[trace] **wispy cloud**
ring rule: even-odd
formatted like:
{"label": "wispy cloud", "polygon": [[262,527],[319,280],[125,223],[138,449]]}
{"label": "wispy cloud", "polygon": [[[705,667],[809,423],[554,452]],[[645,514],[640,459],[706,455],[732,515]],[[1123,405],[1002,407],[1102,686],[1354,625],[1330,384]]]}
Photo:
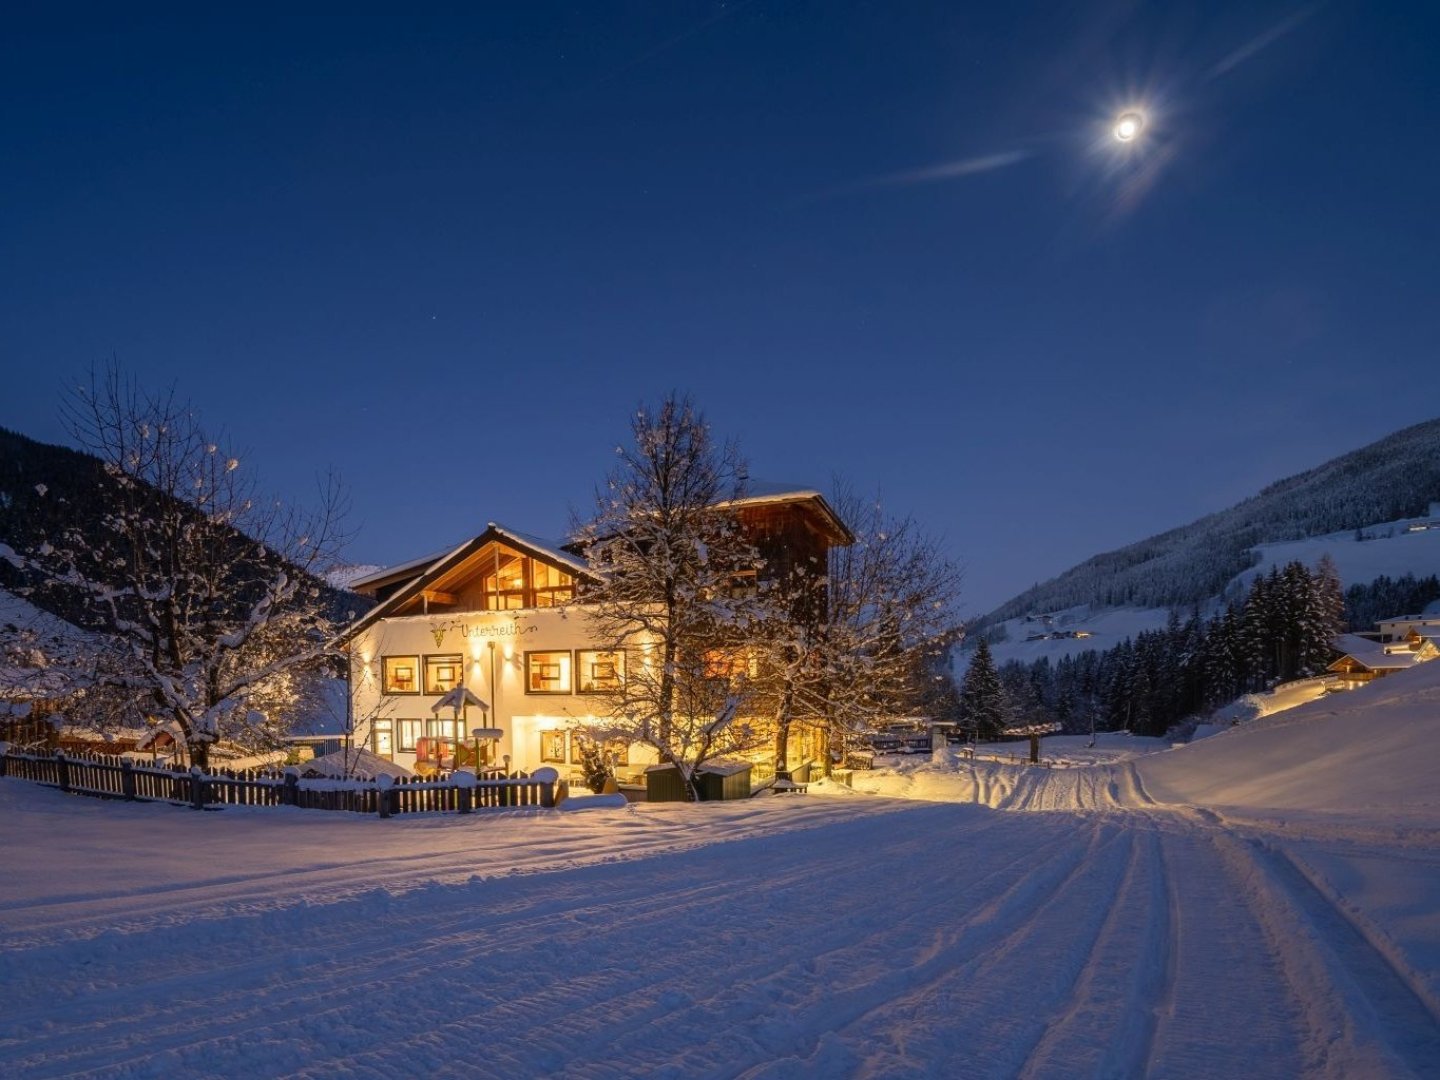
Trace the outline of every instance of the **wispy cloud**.
{"label": "wispy cloud", "polygon": [[872,177],[819,192],[814,197],[836,196],[870,190],[941,182],[1009,167],[1031,157],[1031,151],[1017,150],[981,156]]}
{"label": "wispy cloud", "polygon": [[1206,80],[1212,80],[1225,74],[1247,61],[1266,48],[1290,33],[1310,18],[1319,8],[1320,4],[1313,4],[1295,12],[1234,50],[1223,58],[1206,73]]}

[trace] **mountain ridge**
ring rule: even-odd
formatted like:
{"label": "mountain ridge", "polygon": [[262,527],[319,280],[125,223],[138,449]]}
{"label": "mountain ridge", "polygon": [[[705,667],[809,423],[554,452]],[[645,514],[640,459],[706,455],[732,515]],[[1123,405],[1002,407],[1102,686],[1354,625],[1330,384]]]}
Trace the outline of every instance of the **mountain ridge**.
{"label": "mountain ridge", "polygon": [[1439,418],[1410,426],[1305,471],[1273,482],[1235,505],[1121,548],[1095,555],[1050,580],[1029,588],[978,619],[972,629],[979,630],[1024,615],[1088,606],[1154,608],[1192,606],[1222,596],[1228,584],[1260,559],[1252,550],[1262,544],[1284,543],[1424,515],[1432,502],[1440,501],[1440,422]]}
{"label": "mountain ridge", "polygon": [[[102,517],[107,511],[107,498],[115,483],[98,457],[69,447],[42,442],[0,426],[0,555],[6,547],[24,556],[71,529],[77,529],[90,543],[101,547],[105,541]],[[24,565],[23,559],[0,558],[0,588],[24,598],[36,607],[83,629],[96,628],[88,596],[63,580],[49,579]],[[368,607],[369,602],[327,581],[305,574],[320,592],[323,603],[332,616],[348,618]]]}

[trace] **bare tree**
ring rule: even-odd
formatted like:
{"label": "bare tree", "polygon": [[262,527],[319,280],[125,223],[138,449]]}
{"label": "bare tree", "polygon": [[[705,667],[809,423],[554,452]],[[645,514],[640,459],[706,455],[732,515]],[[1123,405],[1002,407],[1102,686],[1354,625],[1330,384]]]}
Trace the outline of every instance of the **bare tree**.
{"label": "bare tree", "polygon": [[343,542],[344,493],[333,474],[321,482],[315,511],[306,514],[260,496],[237,455],[206,432],[194,411],[171,390],[152,395],[112,365],[96,371],[63,401],[63,416],[80,447],[99,458],[110,482],[94,495],[101,507],[98,534],[73,523],[31,555],[31,564],[87,597],[91,625],[115,642],[118,660],[99,676],[111,688],[133,694],[149,716],[178,726],[194,764],[206,767],[210,748],[219,738],[261,731],[267,723],[255,706],[281,707],[295,695],[294,675],[329,651],[333,628],[324,608],[325,591],[315,576],[325,570]]}
{"label": "bare tree", "polygon": [[808,637],[818,655],[806,663],[805,692],[820,695],[834,747],[843,751],[856,735],[885,720],[929,710],[948,697],[952,686],[943,660],[964,633],[957,609],[963,573],[944,553],[938,540],[926,534],[913,518],[888,515],[878,499],[865,499],[842,481],[835,482],[834,507],[856,536],[852,545],[831,550],[825,616],[818,630]]}
{"label": "bare tree", "polygon": [[599,637],[631,656],[624,684],[609,696],[608,721],[612,734],[654,747],[661,760],[677,767],[695,799],[695,771],[708,760],[755,747],[758,734],[742,719],[752,679],[746,648],[751,601],[733,588],[738,577],[755,570],[760,559],[734,517],[715,506],[740,494],[743,472],[735,446],[715,444],[705,420],[688,398],[671,395],[656,410],[642,405],[631,422],[632,444],[619,448],[619,462],[598,494],[593,518],[575,525],[574,534],[602,583],[588,588],[580,598]]}

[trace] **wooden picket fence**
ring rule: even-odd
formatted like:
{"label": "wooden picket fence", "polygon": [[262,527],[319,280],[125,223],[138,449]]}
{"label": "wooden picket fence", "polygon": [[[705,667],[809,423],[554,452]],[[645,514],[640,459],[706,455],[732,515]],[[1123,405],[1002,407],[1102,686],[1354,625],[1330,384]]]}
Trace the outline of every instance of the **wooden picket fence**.
{"label": "wooden picket fence", "polygon": [[280,775],[257,770],[213,770],[149,767],[121,759],[68,755],[60,751],[49,757],[11,751],[0,755],[0,777],[8,776],[58,788],[71,793],[131,801],[164,801],[203,809],[221,806],[280,806],[374,814],[384,818],[406,813],[467,813],[484,808],[554,807],[569,794],[565,781],[536,779],[523,773],[496,779],[458,781],[455,776],[428,778],[384,778],[377,782],[299,778],[293,771]]}

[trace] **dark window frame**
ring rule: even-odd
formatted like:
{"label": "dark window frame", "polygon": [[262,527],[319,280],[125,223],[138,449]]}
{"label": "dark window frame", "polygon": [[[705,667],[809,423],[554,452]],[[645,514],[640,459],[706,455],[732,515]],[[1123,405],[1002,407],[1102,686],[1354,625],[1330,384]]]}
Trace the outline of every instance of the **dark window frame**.
{"label": "dark window frame", "polygon": [[423,675],[421,683],[424,694],[433,696],[448,693],[454,686],[443,690],[431,690],[430,670],[432,663],[453,662],[457,671],[455,686],[462,685],[465,680],[465,657],[463,653],[447,653],[443,654],[425,654],[422,658],[421,670]]}
{"label": "dark window frame", "polygon": [[[569,740],[567,734],[564,730],[549,729],[540,731],[540,759],[543,763],[558,764],[563,764],[567,762],[567,751]],[[547,754],[547,740],[559,740],[559,757]]]}
{"label": "dark window frame", "polygon": [[[628,668],[628,659],[624,648],[613,649],[589,648],[591,649],[576,649],[573,661],[573,679],[576,694],[600,696],[618,693],[624,689],[627,680]],[[584,657],[602,655],[617,656],[620,662],[615,675],[616,685],[603,687],[591,686],[587,689],[587,662]]]}
{"label": "dark window frame", "polygon": [[[381,656],[381,694],[392,696],[417,696],[421,694],[423,668],[421,654],[390,654]],[[413,665],[413,681],[415,688],[411,690],[399,690],[391,689],[390,671],[392,664],[397,664],[402,661],[411,661]]]}
{"label": "dark window frame", "polygon": [[[404,718],[396,718],[395,742],[396,752],[412,753],[416,751],[418,739],[424,735],[424,719]],[[410,740],[407,745],[405,737],[408,730],[410,734]]]}
{"label": "dark window frame", "polygon": [[[573,696],[574,678],[574,659],[570,650],[560,649],[546,649],[544,650],[526,650],[523,657],[524,693],[528,695],[543,696]],[[557,689],[534,689],[533,656],[550,656],[565,657],[570,668],[564,687]]]}

